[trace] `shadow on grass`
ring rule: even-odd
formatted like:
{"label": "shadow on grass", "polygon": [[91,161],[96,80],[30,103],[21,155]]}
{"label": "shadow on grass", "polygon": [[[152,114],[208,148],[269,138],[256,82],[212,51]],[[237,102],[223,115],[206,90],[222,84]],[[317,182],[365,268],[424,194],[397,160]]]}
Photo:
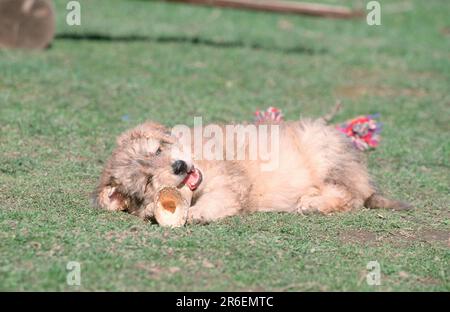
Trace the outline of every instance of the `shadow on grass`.
{"label": "shadow on grass", "polygon": [[278,52],[289,54],[307,54],[311,55],[316,54],[322,54],[327,53],[327,49],[315,49],[303,46],[287,47],[276,47],[265,46],[255,43],[247,43],[240,41],[225,41],[225,42],[209,39],[197,37],[175,36],[166,36],[156,37],[135,35],[117,36],[113,36],[105,34],[95,33],[78,34],[76,33],[63,33],[55,35],[55,39],[60,40],[98,41],[105,42],[144,42],[167,43],[177,43],[207,46],[217,48],[249,48],[255,50]]}

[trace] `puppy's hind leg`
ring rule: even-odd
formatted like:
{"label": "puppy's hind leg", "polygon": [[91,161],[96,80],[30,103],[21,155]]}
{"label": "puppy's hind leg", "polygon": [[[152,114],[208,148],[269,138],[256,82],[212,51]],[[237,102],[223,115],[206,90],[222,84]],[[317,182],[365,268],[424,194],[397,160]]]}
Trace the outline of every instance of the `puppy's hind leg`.
{"label": "puppy's hind leg", "polygon": [[349,211],[358,206],[362,206],[363,202],[359,201],[352,197],[350,193],[345,190],[344,188],[333,185],[325,185],[320,188],[312,187],[307,193],[300,198],[297,204],[297,211],[300,213],[307,213],[316,212],[326,214],[337,212],[344,212]]}

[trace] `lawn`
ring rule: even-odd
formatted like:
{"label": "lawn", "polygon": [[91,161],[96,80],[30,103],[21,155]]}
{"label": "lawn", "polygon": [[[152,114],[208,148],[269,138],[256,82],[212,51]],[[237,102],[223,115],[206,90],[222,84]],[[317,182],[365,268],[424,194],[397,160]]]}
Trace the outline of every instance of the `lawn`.
{"label": "lawn", "polygon": [[[208,8],[147,1],[106,0],[82,1],[81,26],[68,26],[65,22],[65,0],[57,2],[57,36],[50,49],[43,52],[0,51],[0,290],[51,290],[66,291],[117,290],[298,291],[337,290],[370,291],[450,291],[450,208],[450,2],[441,0],[382,1],[382,26],[368,26],[365,20],[336,20]],[[342,100],[345,109],[336,118],[336,123],[361,114],[380,112],[384,125],[382,142],[379,148],[367,154],[370,171],[387,195],[412,202],[416,209],[408,212],[363,209],[356,212],[329,216],[276,214],[264,213],[231,218],[205,226],[196,225],[175,229],[161,228],[124,213],[111,213],[92,209],[89,199],[103,165],[113,148],[116,135],[148,118],[171,126],[180,123],[192,125],[194,116],[202,116],[205,122],[251,121],[254,110],[274,106],[280,107],[288,120],[300,116],[320,116],[328,111],[337,98]],[[78,261],[81,267],[81,286],[69,286],[66,282],[68,261]],[[382,285],[372,286],[366,283],[368,261],[379,261]],[[320,0],[324,2],[357,5],[367,1]]]}

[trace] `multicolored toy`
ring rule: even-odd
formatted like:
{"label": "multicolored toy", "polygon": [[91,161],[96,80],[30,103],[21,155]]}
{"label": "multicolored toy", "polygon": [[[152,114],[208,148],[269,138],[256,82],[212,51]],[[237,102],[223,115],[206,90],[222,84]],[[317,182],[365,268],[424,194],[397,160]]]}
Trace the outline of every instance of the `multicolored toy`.
{"label": "multicolored toy", "polygon": [[280,109],[274,107],[270,107],[265,111],[261,111],[257,110],[255,113],[255,122],[258,123],[277,123],[282,122],[284,117]]}
{"label": "multicolored toy", "polygon": [[357,117],[339,125],[337,125],[337,129],[341,132],[350,137],[355,147],[362,151],[377,147],[379,145],[380,137],[380,133],[382,128],[382,124],[375,119],[379,117],[379,113],[374,115],[370,115],[362,116]]}
{"label": "multicolored toy", "polygon": [[[383,125],[375,119],[381,115],[377,114],[371,115],[359,116],[349,120],[336,126],[337,130],[338,130],[350,138],[356,148],[363,151],[375,148],[379,145],[380,137],[380,133]],[[258,109],[255,113],[255,123],[278,123],[282,122],[284,117],[280,109],[274,107],[270,107],[265,111],[260,111]],[[338,103],[335,108],[333,113],[323,118],[326,122],[330,121],[340,108],[340,103]]]}

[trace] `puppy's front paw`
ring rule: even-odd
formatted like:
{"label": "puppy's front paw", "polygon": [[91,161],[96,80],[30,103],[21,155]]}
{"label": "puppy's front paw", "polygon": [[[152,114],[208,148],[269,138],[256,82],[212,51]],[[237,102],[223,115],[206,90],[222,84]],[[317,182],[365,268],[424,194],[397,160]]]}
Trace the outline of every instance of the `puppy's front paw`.
{"label": "puppy's front paw", "polygon": [[188,211],[188,215],[187,222],[189,224],[204,224],[208,223],[207,219],[205,217],[201,212],[201,209],[196,208],[195,206],[191,206]]}

